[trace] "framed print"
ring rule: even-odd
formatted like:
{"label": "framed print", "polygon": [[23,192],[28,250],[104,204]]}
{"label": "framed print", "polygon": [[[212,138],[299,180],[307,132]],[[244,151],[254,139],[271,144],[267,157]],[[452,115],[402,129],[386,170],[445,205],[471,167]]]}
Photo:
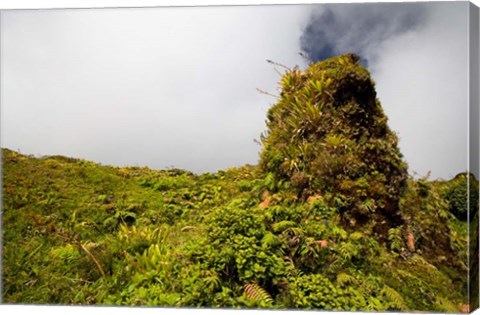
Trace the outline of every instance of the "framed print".
{"label": "framed print", "polygon": [[0,10],[0,131],[2,186],[1,202],[2,260],[1,295],[4,305],[116,306],[115,311],[130,306],[202,311],[262,310],[287,311],[429,312],[470,313],[478,308],[479,86],[479,9],[471,2],[424,2],[314,3],[134,7],[7,9]]}

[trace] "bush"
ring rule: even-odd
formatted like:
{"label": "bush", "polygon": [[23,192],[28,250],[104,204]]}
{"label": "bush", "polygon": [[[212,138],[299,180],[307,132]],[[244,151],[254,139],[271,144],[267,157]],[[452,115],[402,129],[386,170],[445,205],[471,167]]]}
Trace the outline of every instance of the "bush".
{"label": "bush", "polygon": [[445,194],[444,197],[449,203],[449,211],[461,220],[467,220],[470,214],[470,219],[472,219],[478,210],[478,197],[479,191],[478,182],[472,174],[462,173],[457,175],[453,181],[456,181]]}

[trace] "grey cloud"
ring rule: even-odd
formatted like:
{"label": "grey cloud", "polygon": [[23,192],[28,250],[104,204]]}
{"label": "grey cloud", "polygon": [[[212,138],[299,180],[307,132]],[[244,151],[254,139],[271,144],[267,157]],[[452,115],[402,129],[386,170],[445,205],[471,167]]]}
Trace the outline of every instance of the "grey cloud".
{"label": "grey cloud", "polygon": [[392,129],[398,132],[400,140],[400,147],[410,167],[411,172],[418,172],[422,177],[430,171],[432,178],[451,178],[457,173],[467,171],[468,137],[468,70],[468,2],[429,3],[424,26],[414,31],[408,32],[386,40],[379,49],[379,58],[369,67],[377,84],[378,96],[389,118],[389,123]]}
{"label": "grey cloud", "polygon": [[213,171],[230,167],[257,163],[260,147],[254,143],[264,129],[265,114],[272,99],[257,92],[256,88],[274,92],[279,76],[264,59],[271,59],[287,64],[300,63],[298,40],[301,33],[300,23],[308,16],[308,8],[303,6],[113,9],[9,11],[2,12],[2,90],[1,145],[27,154],[44,155],[60,154],[115,165],[146,165],[153,168],[178,167],[197,172]]}
{"label": "grey cloud", "polygon": [[335,4],[317,5],[312,13],[301,37],[301,49],[315,61],[322,60],[340,54],[352,52],[360,55],[364,63],[371,61],[370,59],[375,58],[375,51],[382,42],[396,35],[420,27],[425,16],[425,4],[419,3],[411,3],[407,4],[395,3],[363,3],[361,4]]}

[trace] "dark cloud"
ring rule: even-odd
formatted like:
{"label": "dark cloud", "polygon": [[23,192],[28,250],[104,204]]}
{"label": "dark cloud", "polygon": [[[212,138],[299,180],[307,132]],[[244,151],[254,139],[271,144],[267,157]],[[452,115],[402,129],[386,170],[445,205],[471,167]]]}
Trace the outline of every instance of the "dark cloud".
{"label": "dark cloud", "polygon": [[426,11],[424,3],[411,3],[407,4],[397,3],[366,3],[361,4],[331,4],[315,6],[308,23],[304,29],[301,38],[301,50],[308,54],[313,61],[319,61],[337,55],[350,52],[356,53],[360,55],[364,64],[376,57],[375,50],[382,42],[391,37],[419,27],[422,23]]}

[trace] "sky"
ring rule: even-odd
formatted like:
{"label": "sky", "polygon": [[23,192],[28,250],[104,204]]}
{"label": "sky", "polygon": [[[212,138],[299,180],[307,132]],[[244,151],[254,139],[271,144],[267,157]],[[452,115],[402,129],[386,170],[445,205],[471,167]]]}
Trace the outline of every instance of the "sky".
{"label": "sky", "polygon": [[424,176],[431,170],[431,178],[449,178],[467,169],[468,66],[467,62],[468,32],[466,3],[353,4],[162,8],[30,10],[1,11],[1,92],[0,146],[39,156],[59,154],[117,166],[146,166],[157,169],[176,167],[200,173],[257,163],[261,147],[255,141],[265,129],[265,113],[276,101],[275,97],[259,93],[257,88],[278,96],[279,75],[266,59],[290,66],[306,67],[306,61],[297,53],[304,52],[316,60],[348,52],[358,53],[374,78],[379,99],[389,120],[389,125],[399,136],[401,149],[412,173]]}

